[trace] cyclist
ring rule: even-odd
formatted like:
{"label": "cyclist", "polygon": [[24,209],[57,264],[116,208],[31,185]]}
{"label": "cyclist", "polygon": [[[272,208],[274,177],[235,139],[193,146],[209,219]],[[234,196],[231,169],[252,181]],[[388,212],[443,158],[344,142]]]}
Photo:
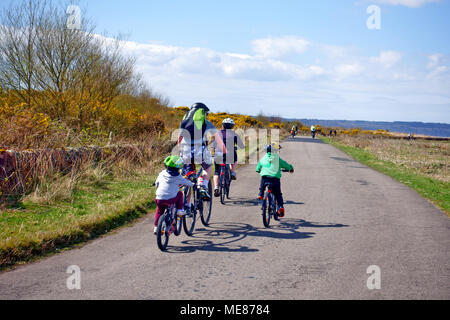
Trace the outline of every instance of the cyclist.
{"label": "cyclist", "polygon": [[280,217],[284,217],[285,212],[284,207],[284,203],[281,190],[281,186],[280,182],[281,176],[281,169],[285,169],[292,173],[294,172],[294,167],[290,164],[285,161],[279,156],[278,151],[281,148],[276,144],[266,145],[266,154],[259,162],[255,171],[261,174],[261,180],[258,199],[263,200],[265,188],[267,183],[272,183],[272,192],[273,192],[279,207],[278,213]]}
{"label": "cyclist", "polygon": [[296,134],[296,130],[295,126],[296,125],[292,126],[291,131],[291,135],[294,137]]}
{"label": "cyclist", "polygon": [[313,139],[315,136],[316,132],[316,128],[313,124],[311,127],[311,132]]}
{"label": "cyclist", "polygon": [[176,204],[177,210],[177,214],[181,216],[185,215],[183,194],[179,189],[180,185],[191,187],[193,183],[187,179],[183,178],[180,174],[180,170],[183,165],[183,163],[180,157],[171,155],[164,160],[164,164],[166,169],[160,172],[156,181],[155,184],[157,188],[155,201],[157,206],[155,216],[155,221],[154,234],[156,234],[157,230],[158,221],[160,217],[164,212],[168,206]]}
{"label": "cyclist", "polygon": [[237,180],[236,170],[238,158],[237,155],[237,148],[243,149],[245,146],[240,137],[233,129],[235,125],[234,119],[229,118],[225,118],[222,123],[222,128],[220,132],[221,137],[224,143],[227,150],[226,156],[219,150],[215,150],[215,163],[214,186],[214,196],[219,198],[219,177],[221,168],[220,164],[231,164],[231,180]]}
{"label": "cyclist", "polygon": [[218,147],[226,155],[226,149],[219,132],[211,122],[206,119],[210,109],[203,103],[196,103],[191,106],[190,110],[185,116],[180,126],[180,135],[178,141],[180,148],[180,153],[184,164],[183,169],[183,175],[195,169],[195,164],[201,164],[203,171],[202,175],[198,178],[198,184],[202,198],[205,200],[210,200],[211,196],[208,192],[209,182],[212,172],[212,157],[207,147],[208,136],[212,136]]}

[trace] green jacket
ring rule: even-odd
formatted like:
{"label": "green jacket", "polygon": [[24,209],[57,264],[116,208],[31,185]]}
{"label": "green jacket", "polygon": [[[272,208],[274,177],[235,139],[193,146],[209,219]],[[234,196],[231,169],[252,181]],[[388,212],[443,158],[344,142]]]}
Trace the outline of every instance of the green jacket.
{"label": "green jacket", "polygon": [[261,176],[266,176],[270,177],[281,178],[281,169],[285,169],[290,171],[293,170],[293,166],[280,158],[278,154],[274,153],[267,153],[259,162],[256,169],[256,172],[260,173]]}

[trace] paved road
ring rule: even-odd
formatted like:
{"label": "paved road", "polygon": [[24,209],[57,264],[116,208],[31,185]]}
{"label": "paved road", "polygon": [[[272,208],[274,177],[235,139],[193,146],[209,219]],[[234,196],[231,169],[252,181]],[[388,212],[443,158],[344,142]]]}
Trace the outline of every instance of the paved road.
{"label": "paved road", "polygon": [[[282,180],[287,212],[286,218],[269,229],[263,227],[259,208],[255,198],[259,181],[253,164],[238,170],[238,182],[232,186],[232,198],[225,207],[215,202],[211,227],[205,228],[199,223],[194,237],[181,236],[171,239],[169,253],[163,253],[158,250],[152,233],[153,215],[131,227],[126,227],[111,235],[91,242],[79,249],[74,249],[0,275],[0,299],[450,299],[450,221],[445,214],[407,187],[353,160],[330,145],[308,138],[298,137],[283,144],[282,156],[296,167],[295,175],[285,174]],[[81,290],[68,290],[66,268],[71,265],[78,265],[81,270]],[[368,290],[368,266],[378,265],[381,276],[381,289]]]}

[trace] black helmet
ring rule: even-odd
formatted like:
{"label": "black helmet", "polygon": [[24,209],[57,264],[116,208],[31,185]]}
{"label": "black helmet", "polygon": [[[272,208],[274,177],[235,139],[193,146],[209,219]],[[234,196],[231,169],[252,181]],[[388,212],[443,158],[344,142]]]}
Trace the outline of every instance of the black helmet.
{"label": "black helmet", "polygon": [[272,145],[268,144],[270,145],[266,145],[265,149],[267,153],[271,153],[272,151]]}
{"label": "black helmet", "polygon": [[207,113],[210,111],[208,107],[204,104],[199,102],[200,103],[196,103],[191,106],[191,110],[196,109],[200,109],[200,108],[205,110],[206,114]]}

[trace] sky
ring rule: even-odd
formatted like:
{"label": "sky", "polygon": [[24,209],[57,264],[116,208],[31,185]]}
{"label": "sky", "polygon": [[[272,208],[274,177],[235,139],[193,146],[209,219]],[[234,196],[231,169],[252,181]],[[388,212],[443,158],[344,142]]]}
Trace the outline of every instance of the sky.
{"label": "sky", "polygon": [[[148,0],[79,0],[84,13],[96,23],[98,33],[114,36],[120,33],[126,35],[127,40],[124,44],[124,54],[136,56],[136,67],[153,90],[169,98],[173,106],[189,106],[196,102],[204,102],[214,111],[236,112],[255,115],[262,111],[267,115],[295,118],[389,121],[416,121],[450,123],[450,0],[323,0],[311,1],[289,0],[229,0],[225,1],[181,0],[164,1]],[[378,17],[367,8],[379,8]]]}

